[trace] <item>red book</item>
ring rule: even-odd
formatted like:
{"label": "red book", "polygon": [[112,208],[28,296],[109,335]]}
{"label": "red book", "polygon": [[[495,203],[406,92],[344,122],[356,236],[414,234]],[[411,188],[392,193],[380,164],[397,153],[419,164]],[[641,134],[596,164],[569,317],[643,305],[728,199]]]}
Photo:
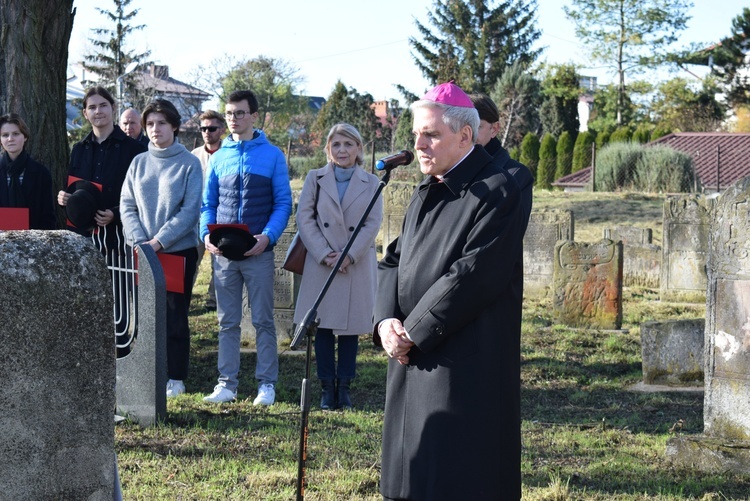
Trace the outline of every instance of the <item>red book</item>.
{"label": "red book", "polygon": [[[165,277],[167,291],[184,294],[185,266],[185,257],[166,253],[156,253],[159,260]],[[136,252],[135,259],[136,270],[138,268],[138,255]],[[136,274],[136,286],[138,282]]]}
{"label": "red book", "polygon": [[28,230],[30,225],[29,208],[0,208],[0,230]]}

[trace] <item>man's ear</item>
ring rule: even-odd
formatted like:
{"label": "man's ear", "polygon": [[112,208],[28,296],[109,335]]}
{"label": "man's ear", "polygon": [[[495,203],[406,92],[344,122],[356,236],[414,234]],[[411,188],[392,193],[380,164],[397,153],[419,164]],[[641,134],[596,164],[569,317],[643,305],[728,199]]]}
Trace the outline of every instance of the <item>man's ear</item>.
{"label": "man's ear", "polygon": [[494,138],[499,133],[500,129],[500,123],[499,121],[491,124],[490,125],[491,138]]}
{"label": "man's ear", "polygon": [[460,143],[461,147],[471,147],[475,142],[472,134],[472,130],[471,126],[467,124],[463,126],[460,132],[461,134],[461,139]]}

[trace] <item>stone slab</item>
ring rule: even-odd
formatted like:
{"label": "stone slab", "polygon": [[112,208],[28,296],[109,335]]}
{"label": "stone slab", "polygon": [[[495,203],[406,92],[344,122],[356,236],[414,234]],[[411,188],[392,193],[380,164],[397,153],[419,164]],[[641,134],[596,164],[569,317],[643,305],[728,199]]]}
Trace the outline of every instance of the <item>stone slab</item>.
{"label": "stone slab", "polygon": [[704,341],[705,319],[684,319],[672,321],[648,322],[641,325],[641,341],[643,376],[644,384],[664,384],[676,386],[684,385],[691,386],[702,386],[704,378]]}

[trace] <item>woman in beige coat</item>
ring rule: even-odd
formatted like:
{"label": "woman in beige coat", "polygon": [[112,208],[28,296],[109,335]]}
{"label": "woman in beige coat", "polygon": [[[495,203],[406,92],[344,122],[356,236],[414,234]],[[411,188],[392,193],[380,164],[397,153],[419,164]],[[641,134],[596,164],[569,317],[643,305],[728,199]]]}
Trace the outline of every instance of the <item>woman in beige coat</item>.
{"label": "woman in beige coat", "polygon": [[[325,148],[328,164],[322,168],[310,171],[306,178],[300,197],[296,219],[300,236],[307,250],[304,272],[296,305],[294,321],[300,323],[316,298],[378,187],[379,178],[362,170],[363,156],[362,138],[356,128],[348,124],[337,124],[329,131]],[[377,264],[375,241],[382,219],[382,199],[379,197],[342,264],[342,266],[317,310],[320,323],[315,339],[317,373],[322,385],[321,409],[352,408],[349,390],[350,384],[355,375],[358,336],[372,331],[372,316],[376,287],[376,270]],[[334,360],[338,342],[338,361]]]}

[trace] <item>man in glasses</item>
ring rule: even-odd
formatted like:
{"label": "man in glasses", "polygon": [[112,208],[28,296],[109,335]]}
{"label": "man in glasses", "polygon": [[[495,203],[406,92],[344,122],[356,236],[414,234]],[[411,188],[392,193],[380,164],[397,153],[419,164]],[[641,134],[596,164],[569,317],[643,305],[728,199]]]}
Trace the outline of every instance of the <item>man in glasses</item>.
{"label": "man in glasses", "polygon": [[[192,154],[199,158],[203,169],[204,181],[207,167],[210,158],[221,146],[221,142],[226,130],[226,122],[223,115],[213,110],[207,110],[199,116],[201,134],[204,141],[203,145],[192,150]],[[213,261],[211,261],[212,271],[208,291],[208,296],[205,306],[207,310],[212,311],[217,309],[213,271]],[[205,251],[205,247],[201,241],[198,249],[199,253],[198,262],[196,268],[196,277]]]}
{"label": "man in glasses", "polygon": [[[220,376],[212,394],[204,398],[205,401],[218,403],[236,400],[240,362],[240,349],[243,288],[247,288],[252,320],[256,333],[257,362],[255,376],[258,383],[258,393],[253,405],[272,405],[275,400],[275,386],[278,376],[278,358],[276,334],[273,315],[274,295],[273,287],[275,270],[273,247],[286,227],[292,208],[292,199],[285,156],[279,148],[269,143],[264,133],[253,128],[258,116],[258,104],[255,95],[249,90],[231,92],[228,99],[225,116],[231,134],[224,140],[220,149],[210,158],[206,174],[200,223],[200,235],[208,251],[213,254],[215,286],[218,310],[219,336],[218,368]],[[246,224],[256,241],[243,255],[224,257],[221,250],[210,242],[208,224]]]}

